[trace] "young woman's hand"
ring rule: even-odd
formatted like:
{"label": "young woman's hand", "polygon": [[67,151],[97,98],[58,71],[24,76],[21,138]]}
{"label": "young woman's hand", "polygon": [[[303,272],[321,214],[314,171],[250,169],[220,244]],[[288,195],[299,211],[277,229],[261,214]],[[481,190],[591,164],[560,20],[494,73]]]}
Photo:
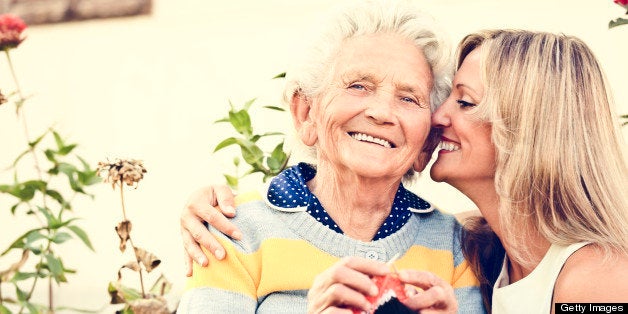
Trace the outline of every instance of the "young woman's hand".
{"label": "young woman's hand", "polygon": [[224,258],[226,254],[224,249],[216,239],[205,226],[204,221],[219,231],[237,240],[241,238],[241,232],[236,226],[231,223],[227,217],[235,217],[234,198],[234,194],[228,186],[222,185],[213,185],[199,189],[192,194],[184,207],[182,211],[180,220],[181,228],[181,234],[185,250],[186,274],[189,278],[193,273],[192,260],[195,260],[199,265],[208,266],[208,258],[202,250],[201,245],[215,256],[219,260]]}

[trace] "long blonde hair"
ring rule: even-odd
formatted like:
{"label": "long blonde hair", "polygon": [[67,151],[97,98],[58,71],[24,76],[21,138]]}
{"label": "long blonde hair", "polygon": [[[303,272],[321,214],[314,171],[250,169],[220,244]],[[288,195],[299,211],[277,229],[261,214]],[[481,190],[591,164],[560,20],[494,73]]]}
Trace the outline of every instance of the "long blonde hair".
{"label": "long blonde hair", "polygon": [[567,245],[579,242],[591,242],[609,252],[628,254],[628,194],[626,190],[628,175],[625,156],[625,144],[619,133],[619,121],[616,116],[604,75],[596,58],[584,42],[577,38],[560,34],[512,30],[497,30],[468,35],[459,46],[459,63],[471,50],[480,49],[482,78],[485,89],[484,97],[478,108],[478,115],[492,124],[492,139],[497,151],[495,184],[499,197],[503,240],[516,247],[510,256],[523,264],[529,264],[531,255],[529,239],[530,233],[536,232],[554,244]]}

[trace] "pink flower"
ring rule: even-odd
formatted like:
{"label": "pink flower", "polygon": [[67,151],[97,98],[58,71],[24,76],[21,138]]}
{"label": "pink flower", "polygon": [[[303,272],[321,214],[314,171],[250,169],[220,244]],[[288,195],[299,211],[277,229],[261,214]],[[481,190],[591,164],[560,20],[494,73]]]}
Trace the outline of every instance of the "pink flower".
{"label": "pink flower", "polygon": [[628,5],[628,0],[614,0],[615,3],[623,7],[627,7]]}
{"label": "pink flower", "polygon": [[2,14],[0,17],[0,50],[7,50],[12,48],[16,48],[24,39],[22,35],[23,30],[27,28],[27,26],[22,19],[17,16],[10,14]]}

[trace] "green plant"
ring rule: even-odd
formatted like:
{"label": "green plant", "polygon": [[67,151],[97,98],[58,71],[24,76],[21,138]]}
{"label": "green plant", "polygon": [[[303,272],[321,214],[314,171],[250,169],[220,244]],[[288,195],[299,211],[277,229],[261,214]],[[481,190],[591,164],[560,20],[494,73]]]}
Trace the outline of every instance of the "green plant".
{"label": "green plant", "polygon": [[[9,195],[17,201],[9,209],[13,216],[22,215],[33,217],[34,225],[25,226],[26,230],[4,250],[0,253],[0,257],[6,260],[12,258],[10,253],[17,251],[21,253],[21,257],[7,269],[0,271],[0,314],[11,313],[11,308],[15,308],[19,314],[26,309],[31,313],[54,312],[53,295],[53,282],[60,284],[68,281],[66,275],[74,272],[63,260],[57,252],[58,245],[66,244],[72,238],[78,238],[93,252],[93,247],[86,232],[77,225],[78,217],[74,216],[72,202],[77,195],[93,196],[85,191],[85,187],[98,183],[100,179],[85,160],[74,153],[77,144],[68,142],[54,129],[50,128],[32,141],[23,108],[27,99],[20,88],[10,55],[10,51],[18,46],[23,40],[21,33],[27,27],[19,18],[11,15],[1,15],[0,20],[0,49],[5,52],[16,91],[0,99],[15,105],[16,114],[22,125],[26,144],[25,148],[5,171],[13,171],[12,183],[0,184],[0,193]],[[37,284],[48,281],[48,304],[46,305],[31,300]],[[14,297],[2,295],[2,287],[13,286],[15,293]],[[32,257],[36,260],[28,263]]]}
{"label": "green plant", "polygon": [[[236,145],[240,147],[241,157],[251,168],[240,175],[239,170],[241,160],[238,155],[232,160],[236,170],[234,174],[224,174],[226,181],[232,188],[237,189],[241,178],[254,173],[262,173],[264,182],[269,178],[275,176],[285,168],[288,161],[289,155],[284,150],[285,135],[280,132],[270,132],[259,134],[254,133],[250,112],[250,110],[256,99],[252,99],[244,103],[241,108],[237,108],[230,102],[230,109],[227,117],[215,121],[215,123],[229,123],[238,135],[233,137],[229,137],[221,141],[214,149],[215,152],[232,145]],[[271,152],[265,152],[260,146],[258,141],[263,138],[269,136],[280,136],[278,141]],[[284,109],[276,106],[262,106],[266,109],[278,111],[285,111]],[[284,72],[274,77],[274,79],[286,77]]]}
{"label": "green plant", "polygon": [[[123,309],[117,312],[127,314],[131,313],[140,314],[144,313],[157,314],[168,314],[169,312],[166,301],[163,296],[170,291],[171,284],[162,274],[155,282],[150,290],[146,292],[143,271],[149,273],[161,264],[161,260],[146,250],[135,245],[131,237],[132,223],[127,217],[124,199],[124,185],[137,188],[138,183],[142,180],[146,171],[141,161],[130,159],[128,160],[117,160],[113,162],[99,162],[97,169],[98,174],[104,177],[106,182],[112,183],[112,189],[119,188],[123,220],[117,225],[115,229],[120,240],[119,250],[124,253],[128,243],[133,250],[134,259],[119,268],[118,275],[118,280],[109,283],[108,290],[111,297],[111,304],[124,304]],[[122,271],[126,268],[139,274],[140,290],[131,288],[122,284]]]}

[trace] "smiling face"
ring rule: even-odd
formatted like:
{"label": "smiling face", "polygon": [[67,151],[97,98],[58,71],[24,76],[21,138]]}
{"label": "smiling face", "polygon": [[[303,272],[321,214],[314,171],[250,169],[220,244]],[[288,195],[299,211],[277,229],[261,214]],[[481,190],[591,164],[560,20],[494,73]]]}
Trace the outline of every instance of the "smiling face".
{"label": "smiling face", "polygon": [[493,184],[495,173],[495,148],[491,141],[491,128],[489,124],[478,119],[471,112],[483,98],[484,90],[480,75],[480,52],[476,49],[467,55],[454,78],[452,92],[446,100],[434,113],[432,117],[432,126],[443,130],[438,157],[431,169],[431,176],[434,181],[441,182],[446,182],[464,192],[467,187],[479,186],[479,182]]}
{"label": "smiling face", "polygon": [[[362,177],[393,177],[400,179],[412,166],[424,142],[430,127],[429,93],[432,86],[432,77],[430,68],[421,50],[409,40],[393,34],[361,35],[348,39],[344,42],[332,66],[331,81],[330,87],[318,97],[313,98],[310,114],[311,123],[304,124],[305,130],[298,130],[307,145],[318,144],[318,165],[330,164],[338,172],[348,171]],[[311,134],[304,138],[303,134]]]}

